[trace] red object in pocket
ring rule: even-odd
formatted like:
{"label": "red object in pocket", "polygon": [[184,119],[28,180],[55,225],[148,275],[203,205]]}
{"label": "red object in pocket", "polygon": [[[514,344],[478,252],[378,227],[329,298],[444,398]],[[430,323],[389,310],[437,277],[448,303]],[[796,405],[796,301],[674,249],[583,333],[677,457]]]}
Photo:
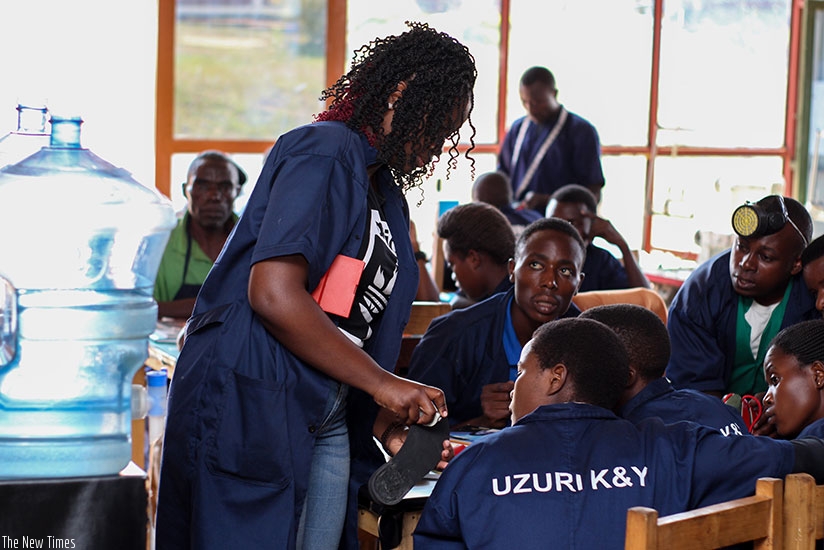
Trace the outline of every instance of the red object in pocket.
{"label": "red object in pocket", "polygon": [[311,295],[325,312],[348,318],[350,314],[355,295],[365,264],[362,260],[338,254],[333,261],[329,269],[324,275]]}

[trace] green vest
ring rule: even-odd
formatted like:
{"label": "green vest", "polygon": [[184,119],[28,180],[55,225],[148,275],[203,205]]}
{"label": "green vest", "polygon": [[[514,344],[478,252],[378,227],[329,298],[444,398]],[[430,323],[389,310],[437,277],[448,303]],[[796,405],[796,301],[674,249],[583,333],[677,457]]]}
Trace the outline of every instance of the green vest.
{"label": "green vest", "polygon": [[741,395],[755,395],[760,392],[766,391],[767,386],[763,373],[763,361],[770,343],[780,330],[793,283],[790,279],[781,302],[773,311],[761,337],[759,345],[757,357],[753,357],[752,350],[750,345],[751,327],[745,318],[746,313],[753,303],[752,298],[738,297],[736,328],[736,342],[735,361],[726,392]]}

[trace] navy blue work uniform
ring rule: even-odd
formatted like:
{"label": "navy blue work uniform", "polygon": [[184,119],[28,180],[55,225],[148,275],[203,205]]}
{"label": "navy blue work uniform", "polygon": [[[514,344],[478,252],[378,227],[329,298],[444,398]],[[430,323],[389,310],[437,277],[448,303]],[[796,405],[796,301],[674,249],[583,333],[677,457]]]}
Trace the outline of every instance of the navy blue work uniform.
{"label": "navy blue work uniform", "polygon": [[[508,306],[514,295],[514,287],[504,293],[500,293],[467,308],[452,311],[433,320],[411,356],[407,378],[440,388],[445,395],[451,426],[483,415],[480,397],[483,386],[510,380],[510,365],[504,347],[503,338]],[[581,312],[572,302],[563,317],[575,317]]]}
{"label": "navy blue work uniform", "polygon": [[618,259],[613,256],[609,251],[591,244],[587,245],[585,262],[582,268],[585,277],[579,288],[579,292],[602,290],[610,290],[625,289],[630,287],[625,268]]}
{"label": "navy blue work uniform", "polygon": [[821,419],[814,421],[808,425],[798,434],[797,438],[811,437],[824,438],[824,419]]}
{"label": "navy blue work uniform", "polygon": [[[242,216],[203,285],[171,383],[160,483],[157,525],[157,548],[213,549],[294,548],[299,517],[306,494],[316,428],[320,424],[332,382],[326,375],[302,362],[268,332],[250,306],[247,296],[250,270],[254,263],[276,257],[300,253],[308,262],[308,290],[314,289],[338,253],[356,258],[367,226],[368,166],[375,162],[377,153],[362,135],[337,122],[320,122],[295,129],[280,137],[271,151]],[[385,167],[375,173],[387,223],[395,239],[398,262],[397,280],[387,305],[364,348],[383,368],[392,371],[397,359],[402,334],[417,287],[418,273],[408,235],[408,211],[405,199]],[[357,409],[356,421],[348,423],[353,457],[352,472],[359,472],[363,483],[367,469],[358,464],[377,455],[375,466],[382,461],[371,435],[376,406],[369,396],[353,390],[349,392],[349,413]],[[348,527],[356,524],[355,493],[351,493]]]}
{"label": "navy blue work uniform", "polygon": [[743,435],[749,433],[740,413],[716,397],[697,391],[688,389],[676,390],[667,378],[663,377],[651,382],[620,409],[619,415],[635,424],[647,418],[657,417],[667,424],[687,420],[718,430],[724,435]]}
{"label": "navy blue work uniform", "polygon": [[[732,285],[729,267],[731,251],[727,250],[699,265],[679,289],[669,308],[667,327],[671,341],[671,357],[665,373],[676,388],[689,388],[701,391],[713,391],[725,393],[734,367],[736,351],[736,324],[738,296]],[[785,313],[781,325],[781,329],[804,320],[821,318],[800,274],[793,277],[793,285],[789,295]]]}
{"label": "navy blue work uniform", "polygon": [[539,164],[524,193],[518,195],[517,191],[535,155],[556,123],[558,118],[545,124],[529,123],[516,165],[512,166],[515,146],[520,127],[529,118],[523,117],[515,121],[506,135],[498,156],[498,169],[509,176],[516,201],[523,200],[527,191],[550,194],[564,185],[575,183],[586,187],[603,186],[605,182],[600,157],[600,141],[596,130],[590,122],[576,114],[568,112],[567,119],[556,140],[548,150]]}
{"label": "navy blue work uniform", "polygon": [[510,205],[499,208],[512,226],[525,226],[532,222],[542,218],[542,214],[534,210],[527,208],[515,208]]}
{"label": "navy blue work uniform", "polygon": [[605,409],[588,404],[568,403],[543,406],[519,420],[515,425],[473,443],[452,461],[442,474],[426,504],[414,534],[415,550],[456,548],[581,549],[624,549],[627,508],[635,506],[654,507],[662,516],[753,494],[758,477],[783,477],[793,471],[795,453],[792,442],[760,437],[725,437],[716,430],[685,421],[665,426],[659,419],[649,419],[636,426]]}

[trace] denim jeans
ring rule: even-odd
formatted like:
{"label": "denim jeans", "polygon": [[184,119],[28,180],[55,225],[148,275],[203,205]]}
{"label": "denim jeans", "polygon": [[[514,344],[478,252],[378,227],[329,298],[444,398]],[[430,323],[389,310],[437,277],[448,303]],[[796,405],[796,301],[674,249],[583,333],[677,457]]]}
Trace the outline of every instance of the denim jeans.
{"label": "denim jeans", "polygon": [[346,511],[350,463],[349,442],[346,421],[346,397],[349,387],[332,380],[326,406],[324,420],[318,430],[314,448],[307,494],[300,520],[297,536],[297,550],[333,550],[339,547]]}

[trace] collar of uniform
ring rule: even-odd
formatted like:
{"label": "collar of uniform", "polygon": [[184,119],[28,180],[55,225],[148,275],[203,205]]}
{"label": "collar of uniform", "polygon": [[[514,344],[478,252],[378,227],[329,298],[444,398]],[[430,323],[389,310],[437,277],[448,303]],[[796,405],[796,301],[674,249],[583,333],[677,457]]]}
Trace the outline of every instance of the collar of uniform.
{"label": "collar of uniform", "polygon": [[625,417],[629,416],[633,410],[646,403],[674,391],[670,381],[666,377],[662,377],[651,382],[622,407],[620,411],[620,416]]}
{"label": "collar of uniform", "polygon": [[589,419],[618,419],[618,417],[611,411],[595,405],[584,403],[569,403],[546,405],[539,407],[534,411],[526,415],[517,422],[516,425],[547,421]]}

